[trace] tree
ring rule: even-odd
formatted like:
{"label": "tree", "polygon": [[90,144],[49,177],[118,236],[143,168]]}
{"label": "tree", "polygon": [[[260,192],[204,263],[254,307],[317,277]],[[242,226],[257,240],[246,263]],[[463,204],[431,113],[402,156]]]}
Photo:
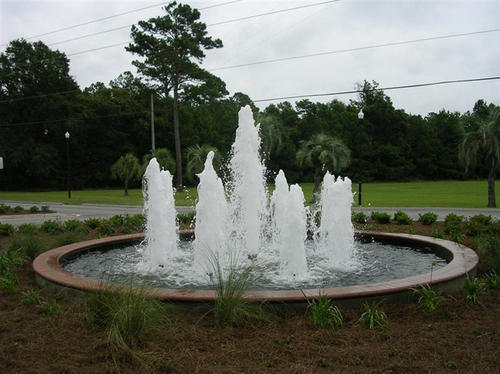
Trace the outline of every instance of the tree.
{"label": "tree", "polygon": [[220,154],[218,150],[214,147],[209,145],[203,144],[205,145],[195,145],[188,148],[186,152],[187,161],[186,174],[192,182],[194,178],[194,175],[199,173],[203,170],[206,158],[209,152],[212,151],[214,152],[214,166],[215,170],[219,170],[222,163],[222,159]]}
{"label": "tree", "polygon": [[199,11],[187,5],[178,4],[174,1],[164,7],[166,15],[139,22],[138,27],[133,25],[131,31],[132,43],[127,46],[126,50],[143,57],[142,61],[133,61],[139,72],[145,76],[153,83],[154,87],[166,97],[173,93],[173,118],[176,162],[176,183],[178,192],[182,190],[182,167],[181,144],[179,124],[179,108],[180,94],[184,91],[188,97],[194,92],[192,85],[206,85],[212,96],[222,96],[226,94],[225,85],[221,80],[216,79],[207,71],[198,66],[205,56],[203,49],[222,48],[222,41],[218,39],[213,39],[207,35],[206,26],[203,22],[199,22],[200,15]]}
{"label": "tree", "polygon": [[464,137],[459,149],[459,157],[465,167],[466,172],[470,169],[475,167],[480,163],[487,166],[488,170],[488,207],[496,208],[495,187],[495,179],[496,173],[500,168],[500,107],[495,107],[484,120],[480,121],[478,127],[471,130],[465,133]]}
{"label": "tree", "polygon": [[169,171],[173,175],[176,170],[176,164],[174,159],[170,151],[166,148],[159,148],[154,151],[143,156],[143,164],[142,173],[144,173],[151,159],[155,157],[161,168]]}
{"label": "tree", "polygon": [[340,139],[320,133],[315,135],[303,144],[297,153],[297,160],[300,165],[314,168],[314,187],[311,202],[315,202],[323,174],[329,169],[336,174],[349,165],[350,161],[350,150]]}
{"label": "tree", "polygon": [[124,183],[124,196],[128,196],[128,188],[129,182],[139,179],[141,175],[141,170],[139,162],[137,158],[132,153],[128,153],[125,155],[120,157],[118,161],[113,164],[111,168],[112,177],[119,179]]}

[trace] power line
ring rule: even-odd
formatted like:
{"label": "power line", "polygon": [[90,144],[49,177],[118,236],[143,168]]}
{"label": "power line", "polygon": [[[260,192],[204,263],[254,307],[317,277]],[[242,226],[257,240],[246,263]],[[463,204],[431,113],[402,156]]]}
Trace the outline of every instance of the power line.
{"label": "power line", "polygon": [[[380,91],[384,91],[402,89],[423,87],[448,84],[474,82],[483,81],[496,80],[500,79],[500,76],[492,76],[494,77],[489,77],[466,79],[450,80],[434,82],[414,84],[396,86],[392,86],[380,88],[376,88],[375,90]],[[273,98],[261,99],[253,100],[253,102],[261,102],[281,100],[288,99],[292,99],[312,97],[318,97],[351,94],[364,92],[359,89],[357,90],[342,91],[327,93],[309,94],[278,97]]]}
{"label": "power line", "polygon": [[[166,4],[165,2],[157,3],[157,4],[132,10],[117,14],[100,18],[82,23],[69,26],[58,29],[44,33],[25,38],[27,40],[49,35],[63,31],[64,31],[90,24],[129,14],[134,13],[139,11],[156,7]],[[120,27],[90,34],[79,37],[49,44],[48,45],[52,45],[65,43],[70,41],[82,39],[91,36],[105,33],[117,30],[127,28],[133,25],[128,25]],[[226,2],[199,8],[199,10],[204,10],[208,9],[222,6],[227,5],[238,2],[244,0],[234,0]],[[1,46],[5,46],[9,43],[4,43],[0,45]]]}
{"label": "power line", "polygon": [[409,40],[396,42],[392,42],[359,47],[329,51],[321,52],[310,54],[293,56],[281,58],[264,60],[241,64],[220,67],[208,69],[210,71],[224,70],[249,66],[259,65],[284,61],[293,60],[326,55],[343,53],[384,47],[401,45],[420,42],[454,38],[459,37],[496,32],[500,31],[500,28],[485,30],[456,34],[452,34],[440,36]]}
{"label": "power line", "polygon": [[[208,27],[231,23],[249,19],[254,18],[285,12],[291,11],[299,9],[313,7],[326,4],[341,1],[339,0],[331,0],[323,2],[288,8],[254,15],[237,18],[219,22],[211,24],[207,24],[207,28]],[[49,46],[61,44],[78,40],[115,31],[126,29],[132,26],[134,24],[130,24],[101,31],[87,34],[81,36],[47,44]],[[99,48],[103,49],[121,45],[128,43],[128,41]],[[201,10],[217,6],[226,5],[236,1],[230,1],[230,2],[203,8],[199,8]],[[86,52],[85,51],[74,53],[79,54]],[[91,49],[90,52],[97,49]]]}

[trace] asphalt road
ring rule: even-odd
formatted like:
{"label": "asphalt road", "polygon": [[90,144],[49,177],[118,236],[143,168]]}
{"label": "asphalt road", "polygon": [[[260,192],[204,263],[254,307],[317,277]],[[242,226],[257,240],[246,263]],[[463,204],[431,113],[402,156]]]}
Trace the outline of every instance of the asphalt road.
{"label": "asphalt road", "polygon": [[[55,220],[64,221],[73,219],[84,220],[90,218],[108,218],[114,215],[137,214],[142,212],[142,206],[113,205],[93,204],[67,205],[60,203],[45,203],[6,201],[0,200],[1,203],[11,206],[21,206],[28,209],[34,205],[40,207],[44,204],[57,213],[43,214],[15,215],[0,215],[0,223],[7,223],[17,226],[25,223],[29,223],[39,225],[47,220]],[[373,211],[386,212],[392,215],[399,210],[401,210],[408,214],[414,220],[418,219],[419,214],[430,212],[438,214],[438,219],[443,220],[447,214],[454,213],[464,217],[468,217],[479,214],[490,215],[496,219],[500,219],[500,209],[480,208],[453,208],[431,207],[357,207],[353,206],[353,211],[362,211],[368,215]],[[195,209],[190,206],[180,206],[176,208],[178,213],[183,214],[193,211]]]}

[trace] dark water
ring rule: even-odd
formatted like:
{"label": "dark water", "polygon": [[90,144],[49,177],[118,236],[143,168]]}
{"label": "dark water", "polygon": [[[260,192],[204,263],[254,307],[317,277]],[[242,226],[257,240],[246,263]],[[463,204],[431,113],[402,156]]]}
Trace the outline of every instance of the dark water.
{"label": "dark water", "polygon": [[[315,255],[314,245],[311,240],[306,247],[309,271],[308,277],[304,280],[284,279],[280,277],[278,264],[273,258],[257,260],[255,274],[254,289],[318,288],[366,284],[382,282],[430,272],[446,265],[447,261],[435,255],[429,248],[412,248],[407,246],[387,244],[376,242],[363,243],[356,240],[356,256],[353,264],[333,267],[326,266],[323,260]],[[141,259],[142,245],[133,245],[101,251],[88,252],[66,262],[63,266],[69,271],[90,278],[118,283],[131,282],[155,287],[174,288],[188,288],[203,289],[212,288],[213,283],[208,274],[196,276],[190,265],[192,261],[192,252],[191,243],[180,241],[184,255],[168,268],[158,268],[154,274],[141,274],[136,268]]]}

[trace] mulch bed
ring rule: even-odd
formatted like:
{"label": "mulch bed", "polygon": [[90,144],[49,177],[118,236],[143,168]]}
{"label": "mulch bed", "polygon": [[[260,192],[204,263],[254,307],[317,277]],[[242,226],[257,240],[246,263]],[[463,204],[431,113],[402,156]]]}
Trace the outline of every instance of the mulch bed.
{"label": "mulch bed", "polygon": [[24,209],[24,210],[19,211],[15,212],[16,211],[11,211],[0,214],[0,218],[1,216],[18,215],[37,214],[43,214],[56,213],[56,211],[50,210],[42,211],[32,212],[29,210]]}
{"label": "mulch bed", "polygon": [[[102,329],[89,327],[86,322],[82,306],[76,301],[63,300],[43,290],[43,295],[54,300],[62,307],[61,312],[43,317],[35,306],[23,304],[21,294],[0,293],[0,373],[147,373],[151,372],[166,373],[358,373],[500,373],[500,292],[496,291],[482,296],[482,305],[467,305],[459,294],[447,298],[437,314],[428,315],[415,304],[381,304],[388,317],[388,327],[371,330],[355,323],[361,314],[360,310],[343,310],[344,326],[335,333],[314,328],[309,317],[300,311],[275,311],[272,322],[250,322],[240,327],[216,328],[211,316],[195,310],[184,309],[172,312],[170,325],[156,335],[147,337],[136,352],[139,358],[114,353],[106,343],[106,332]],[[36,288],[31,267],[28,263],[19,270],[20,291]],[[409,227],[393,225],[381,227],[372,224],[370,228],[391,231],[408,232]],[[427,228],[414,222],[412,233],[424,234]],[[0,249],[6,245],[6,240],[1,240]]]}

